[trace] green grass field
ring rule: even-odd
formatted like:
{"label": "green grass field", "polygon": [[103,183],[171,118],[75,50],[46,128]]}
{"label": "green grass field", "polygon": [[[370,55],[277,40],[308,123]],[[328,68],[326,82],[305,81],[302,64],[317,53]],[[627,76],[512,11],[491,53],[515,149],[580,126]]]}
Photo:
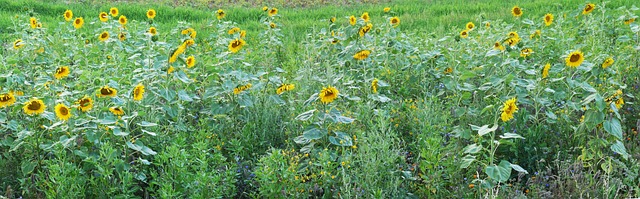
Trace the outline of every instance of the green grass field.
{"label": "green grass field", "polygon": [[[0,1],[0,198],[449,198],[640,198],[640,111],[636,98],[640,84],[640,40],[639,9],[628,1],[513,1],[477,0],[426,1],[410,0],[386,1],[210,1],[202,0],[108,1]],[[98,15],[116,6],[119,12],[100,21]],[[74,14],[67,22],[63,16],[68,9]],[[155,16],[147,17],[149,8],[157,12]],[[218,19],[218,9],[227,15]]]}

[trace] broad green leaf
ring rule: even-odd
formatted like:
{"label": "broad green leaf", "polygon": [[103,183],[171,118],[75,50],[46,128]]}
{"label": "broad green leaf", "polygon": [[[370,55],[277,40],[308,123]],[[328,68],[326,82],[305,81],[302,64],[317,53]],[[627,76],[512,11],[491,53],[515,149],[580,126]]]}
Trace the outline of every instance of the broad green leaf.
{"label": "broad green leaf", "polygon": [[474,154],[480,152],[481,148],[482,150],[482,145],[472,144],[467,146],[463,149],[464,154],[465,153],[470,154]]}
{"label": "broad green leaf", "polygon": [[528,174],[528,172],[520,166],[516,164],[511,164],[511,168],[512,168],[517,171],[523,173]]}
{"label": "broad green leaf", "polygon": [[329,139],[332,144],[340,146],[351,146],[353,145],[352,140],[350,136],[342,132],[335,132],[336,136],[330,136]]}
{"label": "broad green leaf", "polygon": [[618,140],[618,141],[611,146],[611,150],[621,155],[625,160],[629,158],[630,155],[628,154],[624,145],[621,141]]}
{"label": "broad green leaf", "polygon": [[475,159],[477,157],[470,155],[466,155],[466,156],[462,158],[462,161],[460,165],[460,168],[468,168]]}
{"label": "broad green leaf", "polygon": [[140,126],[145,127],[151,127],[158,126],[156,125],[158,124],[145,121],[143,121],[139,123],[136,123]]}
{"label": "broad green leaf", "polygon": [[512,168],[510,163],[504,160],[502,160],[499,165],[495,165],[487,166],[485,169],[485,173],[491,178],[498,181],[499,182],[504,182],[508,180],[511,174],[511,172]]}
{"label": "broad green leaf", "polygon": [[513,133],[504,133],[504,134],[500,136],[503,139],[513,139],[511,138],[525,139],[525,138],[517,134]]}
{"label": "broad green leaf", "polygon": [[305,131],[303,133],[304,138],[311,140],[319,139],[323,137],[325,133],[320,130],[320,129],[313,127],[309,129],[308,129]]}
{"label": "broad green leaf", "polygon": [[26,161],[22,161],[21,165],[21,169],[23,176],[28,176],[35,168],[37,164],[36,162],[28,161],[24,160]]}
{"label": "broad green leaf", "polygon": [[298,120],[305,121],[310,119],[313,115],[313,114],[316,110],[317,109],[313,109],[308,111],[307,111],[299,115],[294,119]]}
{"label": "broad green leaf", "polygon": [[623,138],[622,128],[619,120],[615,118],[611,118],[613,119],[607,120],[605,121],[603,125],[604,125],[604,130],[613,135],[620,140],[624,139]]}

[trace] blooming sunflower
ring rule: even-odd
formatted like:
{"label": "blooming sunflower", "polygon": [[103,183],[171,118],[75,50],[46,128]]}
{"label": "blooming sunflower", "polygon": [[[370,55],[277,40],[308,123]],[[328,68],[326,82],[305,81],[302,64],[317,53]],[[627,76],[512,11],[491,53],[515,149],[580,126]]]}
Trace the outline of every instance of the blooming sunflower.
{"label": "blooming sunflower", "polygon": [[187,46],[186,43],[182,43],[177,49],[173,51],[169,59],[169,63],[174,63],[177,59],[180,54],[184,53],[184,50],[185,52]]}
{"label": "blooming sunflower", "polygon": [[354,17],[353,15],[349,17],[349,22],[351,26],[352,24],[352,26],[356,24],[357,20],[355,16]]}
{"label": "blooming sunflower", "polygon": [[521,39],[518,37],[513,37],[515,38],[510,38],[506,40],[506,42],[508,45],[513,47],[513,46],[517,45],[520,41]]}
{"label": "blooming sunflower", "polygon": [[123,26],[127,24],[128,20],[126,16],[122,15],[119,17],[118,23],[119,22],[122,26],[123,24]]}
{"label": "blooming sunflower", "polygon": [[269,28],[273,28],[271,29],[276,28],[276,24],[272,22],[270,22],[269,26],[271,27]]}
{"label": "blooming sunflower", "polygon": [[236,53],[241,50],[241,48],[245,45],[245,41],[242,39],[235,39],[231,41],[228,46],[229,51],[233,52],[231,53]]}
{"label": "blooming sunflower", "polygon": [[278,9],[276,8],[271,8],[271,10],[269,10],[268,14],[269,16],[273,16],[277,14],[278,13]]}
{"label": "blooming sunflower", "polygon": [[12,91],[8,93],[0,94],[0,108],[8,107],[9,106],[13,105],[16,101],[16,99]]}
{"label": "blooming sunflower", "polygon": [[80,111],[85,112],[89,111],[93,106],[93,102],[92,98],[88,97],[89,96],[84,96],[84,97],[80,99],[76,102],[78,105],[78,107],[77,107]]}
{"label": "blooming sunflower", "polygon": [[550,63],[547,63],[543,68],[542,73],[542,77],[543,79],[548,77],[550,68],[551,67]]}
{"label": "blooming sunflower", "polygon": [[124,32],[120,32],[118,35],[119,40],[122,41],[126,40],[126,33]]}
{"label": "blooming sunflower", "polygon": [[505,102],[504,103],[501,115],[501,118],[503,122],[509,121],[509,120],[513,119],[513,114],[518,110],[517,103],[517,99],[515,98],[511,98],[513,99],[510,99]]}
{"label": "blooming sunflower", "polygon": [[70,22],[73,16],[73,12],[70,10],[66,10],[63,15],[63,16],[65,20],[66,21],[68,22],[69,20]]}
{"label": "blooming sunflower", "polygon": [[133,93],[133,98],[135,101],[139,101],[143,99],[143,95],[145,91],[145,89],[144,85],[140,84],[139,84],[134,88]]}
{"label": "blooming sunflower", "polygon": [[472,22],[468,22],[465,27],[466,27],[467,30],[471,30],[475,28],[475,24]]}
{"label": "blooming sunflower", "polygon": [[266,6],[265,6],[261,9],[266,12],[269,8]]}
{"label": "blooming sunflower", "polygon": [[369,14],[367,13],[369,12],[364,12],[361,16],[361,17],[364,21],[365,22],[369,22],[370,18]]}
{"label": "blooming sunflower", "polygon": [[362,51],[358,51],[353,57],[354,59],[359,60],[363,60],[369,57],[369,56],[371,52],[372,51],[366,50],[360,50]]}
{"label": "blooming sunflower", "polygon": [[218,11],[217,9],[216,15],[218,20],[222,19],[224,18],[226,14],[224,10],[220,9]]}
{"label": "blooming sunflower", "polygon": [[382,10],[386,13],[390,12],[391,8],[390,7],[386,7]]}
{"label": "blooming sunflower", "polygon": [[153,19],[155,18],[157,13],[156,12],[154,9],[149,9],[146,14],[146,15],[148,18],[149,19]]}
{"label": "blooming sunflower", "polygon": [[526,49],[522,49],[520,55],[521,57],[526,58],[532,54],[533,52],[533,50],[529,48],[524,48]]}
{"label": "blooming sunflower", "polygon": [[24,102],[23,111],[28,115],[38,115],[44,113],[46,106],[43,101],[36,98],[33,98],[25,103]]}
{"label": "blooming sunflower", "polygon": [[30,20],[30,25],[32,29],[38,28],[37,27],[37,23],[38,25],[37,19],[35,17],[31,17]]}
{"label": "blooming sunflower", "polygon": [[196,62],[196,60],[194,56],[188,56],[186,60],[187,68],[193,68],[191,67],[195,66]]}
{"label": "blooming sunflower", "polygon": [[322,103],[327,104],[331,103],[332,102],[338,97],[339,93],[339,92],[335,87],[329,86],[327,88],[323,87],[323,88],[318,95],[318,96]]}
{"label": "blooming sunflower", "polygon": [[460,37],[463,38],[467,38],[469,36],[468,33],[469,30],[467,29],[463,30],[460,32]]}
{"label": "blooming sunflower", "polygon": [[13,46],[14,49],[19,49],[23,47],[25,45],[22,39],[18,39],[14,41]]}
{"label": "blooming sunflower", "polygon": [[624,104],[625,103],[622,97],[620,97],[617,101],[616,99],[615,105],[618,110],[620,110]]}
{"label": "blooming sunflower", "polygon": [[329,20],[330,23],[334,23],[336,19],[336,17],[331,17]]}
{"label": "blooming sunflower", "polygon": [[516,17],[520,17],[523,13],[520,7],[516,6],[514,6],[511,10],[512,15]]}
{"label": "blooming sunflower", "polygon": [[117,90],[113,88],[111,88],[107,85],[104,85],[106,86],[99,88],[97,96],[100,97],[115,97],[117,94]]}
{"label": "blooming sunflower", "polygon": [[107,22],[109,18],[108,19],[108,14],[105,12],[101,12],[99,15],[99,20],[102,22]]}
{"label": "blooming sunflower", "polygon": [[234,34],[240,31],[241,29],[237,27],[235,27],[231,28],[228,32],[229,35]]}
{"label": "blooming sunflower", "polygon": [[614,61],[615,60],[611,57],[608,57],[607,60],[606,58],[602,64],[602,68],[606,69],[608,67],[612,65],[613,65]]}
{"label": "blooming sunflower", "polygon": [[366,33],[367,33],[372,29],[372,25],[373,24],[369,23],[359,29],[359,33],[360,37],[362,37],[366,35]]}
{"label": "blooming sunflower", "polygon": [[371,89],[373,93],[377,93],[378,91],[377,92],[378,88],[378,80],[379,79],[375,78],[374,79],[371,83]]}
{"label": "blooming sunflower", "polygon": [[120,116],[125,114],[123,109],[120,107],[110,107],[109,109],[111,113],[117,116]]}
{"label": "blooming sunflower", "polygon": [[505,49],[505,47],[503,45],[502,46],[500,42],[495,42],[494,45],[494,49],[502,51],[506,50]]}
{"label": "blooming sunflower", "polygon": [[517,32],[513,31],[511,32],[509,32],[508,35],[509,38],[519,38],[519,34]]}
{"label": "blooming sunflower", "polygon": [[54,109],[55,109],[55,113],[57,117],[61,120],[65,121],[69,119],[72,115],[70,109],[65,105],[61,103],[60,103],[56,105]]}
{"label": "blooming sunflower", "polygon": [[233,91],[235,95],[237,95],[246,90],[250,89],[253,86],[251,85],[253,84],[249,83],[245,85],[241,85],[233,89],[235,90]]}
{"label": "blooming sunflower", "polygon": [[107,31],[105,31],[99,35],[99,40],[103,42],[107,41],[109,38],[109,32]]}
{"label": "blooming sunflower", "polygon": [[119,13],[118,9],[115,7],[111,7],[109,13],[113,16],[111,17],[116,17]]}
{"label": "blooming sunflower", "polygon": [[77,18],[76,17],[73,23],[74,28],[77,29],[81,28],[82,27],[84,23],[84,19],[81,17]]}
{"label": "blooming sunflower", "polygon": [[595,9],[596,5],[592,3],[588,3],[584,8],[582,14],[585,15],[590,13]]}
{"label": "blooming sunflower", "polygon": [[63,66],[58,68],[57,68],[54,74],[54,77],[57,79],[61,79],[68,76],[70,72],[68,66]]}
{"label": "blooming sunflower", "polygon": [[547,13],[544,17],[544,22],[546,26],[550,26],[552,23],[554,19],[554,18],[553,14],[549,13]]}
{"label": "blooming sunflower", "polygon": [[157,29],[154,27],[150,27],[148,32],[153,36],[157,34]]}
{"label": "blooming sunflower", "polygon": [[397,27],[399,25],[400,21],[401,20],[397,17],[393,17],[391,18],[390,19],[390,23],[393,27]]}
{"label": "blooming sunflower", "polygon": [[295,87],[295,85],[293,84],[283,84],[277,88],[276,93],[279,95],[286,91],[290,91],[294,89]]}
{"label": "blooming sunflower", "polygon": [[567,66],[575,68],[581,65],[581,64],[584,60],[584,56],[582,52],[580,51],[575,51],[571,53],[570,53],[565,60]]}

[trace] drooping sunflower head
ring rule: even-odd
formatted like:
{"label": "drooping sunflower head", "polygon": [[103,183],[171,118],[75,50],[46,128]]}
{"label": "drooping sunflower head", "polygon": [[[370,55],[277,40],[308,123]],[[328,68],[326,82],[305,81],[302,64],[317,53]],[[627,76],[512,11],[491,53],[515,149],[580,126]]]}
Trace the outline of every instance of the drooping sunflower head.
{"label": "drooping sunflower head", "polygon": [[266,12],[267,11],[270,9],[266,6],[265,6],[261,9]]}
{"label": "drooping sunflower head", "polygon": [[499,42],[495,42],[494,45],[494,49],[502,51],[506,50],[505,49],[505,47]]}
{"label": "drooping sunflower head", "polygon": [[122,41],[126,40],[126,33],[124,32],[120,32],[118,35],[119,40]]}
{"label": "drooping sunflower head", "polygon": [[8,93],[0,94],[0,108],[8,107],[9,106],[13,105],[16,101],[16,99],[12,91]]}
{"label": "drooping sunflower head", "polygon": [[117,116],[121,116],[125,114],[123,109],[120,107],[110,107],[109,109],[111,113]]}
{"label": "drooping sunflower head", "polygon": [[65,121],[69,119],[72,116],[71,111],[67,106],[61,103],[59,104],[57,104],[54,109],[55,109],[55,113],[57,117],[61,120]]}
{"label": "drooping sunflower head", "polygon": [[328,104],[332,102],[339,96],[339,92],[335,87],[329,86],[327,87],[322,89],[318,95],[319,98],[323,104]]}
{"label": "drooping sunflower head", "polygon": [[84,97],[80,99],[76,102],[78,105],[78,107],[77,107],[80,111],[85,112],[89,111],[93,106],[93,102],[92,98],[88,97],[89,96],[84,96]]}
{"label": "drooping sunflower head", "polygon": [[369,12],[364,12],[361,16],[361,17],[364,21],[365,22],[369,22],[370,18],[369,14],[367,13]]}
{"label": "drooping sunflower head", "polygon": [[58,68],[57,68],[54,74],[54,77],[57,79],[61,79],[68,76],[70,72],[68,66],[63,66]]}
{"label": "drooping sunflower head", "polygon": [[98,90],[98,92],[97,96],[100,97],[115,97],[117,94],[117,90],[113,88],[111,88],[107,85],[106,85],[102,87]]}
{"label": "drooping sunflower head", "polygon": [[382,10],[386,13],[390,12],[391,8],[390,7],[386,7]]}
{"label": "drooping sunflower head", "polygon": [[380,81],[376,78],[374,78],[374,79],[371,83],[371,89],[373,93],[377,93],[378,91],[377,92],[378,86],[378,81]]}
{"label": "drooping sunflower head", "polygon": [[512,98],[504,102],[504,103],[501,116],[502,121],[505,122],[510,120],[513,119],[513,115],[518,109],[517,104],[517,100],[516,98]]}
{"label": "drooping sunflower head", "polygon": [[146,17],[147,15],[148,19],[153,19],[155,18],[157,14],[155,10],[154,9],[150,9],[146,12]]}
{"label": "drooping sunflower head", "polygon": [[510,38],[506,40],[506,42],[508,45],[512,47],[516,45],[520,42],[521,39],[518,37],[512,37],[514,38]]}
{"label": "drooping sunflower head", "polygon": [[587,3],[589,4],[586,4],[583,10],[582,14],[585,15],[590,13],[595,9],[596,5],[592,3]]}
{"label": "drooping sunflower head", "polygon": [[509,32],[508,35],[509,38],[519,38],[519,34],[517,32],[513,31],[511,32]]}
{"label": "drooping sunflower head", "polygon": [[22,39],[18,39],[14,41],[13,46],[14,49],[18,49],[22,48],[25,44]]}
{"label": "drooping sunflower head", "polygon": [[356,17],[352,15],[352,16],[349,17],[349,21],[350,25],[355,25],[357,21]]}
{"label": "drooping sunflower head", "polygon": [[620,97],[620,99],[619,97],[617,101],[616,99],[615,105],[618,110],[621,108],[622,108],[622,107],[624,104],[625,103],[622,97]]}
{"label": "drooping sunflower head", "polygon": [[467,28],[465,29],[471,30],[475,28],[475,24],[472,22],[468,22],[465,27]]}
{"label": "drooping sunflower head", "polygon": [[526,58],[532,54],[533,52],[534,51],[530,48],[524,48],[526,49],[522,49],[520,55],[521,57]]}
{"label": "drooping sunflower head", "polygon": [[107,31],[105,31],[99,35],[99,40],[103,42],[107,41],[109,38],[109,32]]}
{"label": "drooping sunflower head", "polygon": [[30,24],[31,28],[35,29],[36,28],[37,28],[38,21],[37,20],[35,17],[31,17],[30,20]]}
{"label": "drooping sunflower head", "polygon": [[246,31],[245,30],[241,30],[240,33],[240,38],[245,38],[246,36]]}
{"label": "drooping sunflower head", "polygon": [[293,84],[283,84],[277,88],[276,93],[279,95],[286,91],[290,91],[294,89],[295,87],[295,85]]}
{"label": "drooping sunflower head", "polygon": [[116,17],[119,13],[118,8],[114,7],[111,7],[109,13],[113,16],[111,17]]}
{"label": "drooping sunflower head", "polygon": [[186,60],[187,68],[191,68],[195,66],[196,62],[196,60],[194,56],[188,56]]}
{"label": "drooping sunflower head", "polygon": [[74,28],[77,29],[81,28],[82,27],[84,23],[84,19],[81,17],[77,18],[75,18],[73,24]]}
{"label": "drooping sunflower head", "polygon": [[224,18],[226,14],[224,10],[220,9],[218,11],[217,9],[216,16],[218,20],[219,20]]}
{"label": "drooping sunflower head", "polygon": [[634,22],[636,18],[631,18],[629,19],[628,19],[624,21],[625,25],[629,25]]}
{"label": "drooping sunflower head", "polygon": [[135,101],[139,101],[143,99],[143,95],[145,91],[145,89],[144,85],[140,84],[139,84],[134,88],[133,93],[133,98]]}
{"label": "drooping sunflower head", "polygon": [[393,27],[397,27],[400,23],[400,19],[397,17],[394,17],[390,18],[390,23]]}
{"label": "drooping sunflower head", "polygon": [[360,50],[362,51],[358,51],[353,57],[354,59],[359,60],[363,60],[369,57],[369,56],[371,52],[370,50]]}
{"label": "drooping sunflower head", "polygon": [[277,27],[275,23],[271,22],[270,22],[269,26],[271,27],[269,28],[273,28],[272,29]]}
{"label": "drooping sunflower head", "polygon": [[66,22],[67,21],[71,21],[71,20],[73,16],[73,12],[70,10],[66,10],[63,15],[63,16]]}
{"label": "drooping sunflower head", "polygon": [[32,99],[28,101],[24,104],[23,109],[24,113],[28,115],[38,115],[44,113],[46,106],[43,101],[36,98],[32,98]]}
{"label": "drooping sunflower head", "polygon": [[543,79],[548,77],[550,68],[551,67],[550,63],[547,63],[543,68],[542,73],[542,77]]}
{"label": "drooping sunflower head", "polygon": [[462,30],[459,35],[460,35],[461,38],[467,38],[469,35],[468,31],[470,30],[466,29],[464,30]]}
{"label": "drooping sunflower head", "polygon": [[550,26],[553,22],[554,18],[553,14],[549,13],[547,13],[544,17],[544,22],[546,26]]}
{"label": "drooping sunflower head", "polygon": [[236,53],[240,51],[243,46],[245,45],[245,41],[242,39],[233,39],[229,44],[228,48],[232,53]]}
{"label": "drooping sunflower head", "polygon": [[157,34],[157,29],[154,27],[150,27],[148,32],[153,36]]}
{"label": "drooping sunflower head", "polygon": [[606,58],[602,64],[602,68],[606,69],[608,67],[614,64],[614,59],[612,57],[608,57],[607,60]]}
{"label": "drooping sunflower head", "polygon": [[523,13],[520,7],[516,6],[514,6],[511,10],[511,12],[513,16],[518,17],[522,16]]}
{"label": "drooping sunflower head", "polygon": [[575,68],[581,65],[581,64],[584,60],[584,56],[582,52],[580,51],[574,51],[569,54],[565,60],[566,61],[566,65],[570,67]]}
{"label": "drooping sunflower head", "polygon": [[122,25],[126,25],[128,21],[127,17],[123,15],[122,14],[119,18],[118,22]]}
{"label": "drooping sunflower head", "polygon": [[366,35],[372,28],[373,25],[370,23],[367,24],[359,29],[359,33],[360,37],[362,37]]}
{"label": "drooping sunflower head", "polygon": [[108,19],[108,14],[105,12],[101,12],[99,15],[99,20],[102,22],[107,22],[109,18]]}
{"label": "drooping sunflower head", "polygon": [[275,8],[271,8],[268,13],[269,16],[272,16],[277,15],[278,11],[278,9],[274,7]]}
{"label": "drooping sunflower head", "polygon": [[234,34],[240,31],[241,29],[237,27],[235,27],[231,28],[228,32],[229,35]]}
{"label": "drooping sunflower head", "polygon": [[329,20],[330,23],[334,23],[336,21],[336,17],[331,17]]}

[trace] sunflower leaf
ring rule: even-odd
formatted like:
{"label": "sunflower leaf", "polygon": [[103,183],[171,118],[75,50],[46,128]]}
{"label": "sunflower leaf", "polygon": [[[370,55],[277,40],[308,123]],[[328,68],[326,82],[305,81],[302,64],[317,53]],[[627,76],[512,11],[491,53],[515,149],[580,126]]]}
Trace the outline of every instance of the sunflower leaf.
{"label": "sunflower leaf", "polygon": [[313,114],[316,110],[317,109],[313,109],[308,111],[307,111],[299,115],[294,119],[298,120],[305,121],[310,119],[313,115]]}

